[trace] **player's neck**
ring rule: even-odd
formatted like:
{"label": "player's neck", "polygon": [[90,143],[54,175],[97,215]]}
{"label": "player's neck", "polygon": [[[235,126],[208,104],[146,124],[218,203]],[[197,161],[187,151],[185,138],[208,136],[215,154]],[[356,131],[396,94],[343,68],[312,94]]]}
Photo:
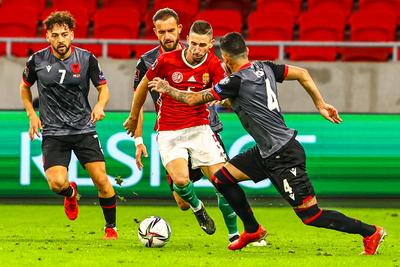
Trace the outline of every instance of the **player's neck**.
{"label": "player's neck", "polygon": [[187,62],[188,63],[193,66],[197,65],[204,60],[204,56],[200,61],[194,61],[190,53],[187,53],[188,51],[186,47],[184,50],[184,56]]}
{"label": "player's neck", "polygon": [[234,63],[232,67],[232,71],[235,72],[239,71],[240,70],[250,63],[250,62],[247,57],[246,59],[237,59]]}

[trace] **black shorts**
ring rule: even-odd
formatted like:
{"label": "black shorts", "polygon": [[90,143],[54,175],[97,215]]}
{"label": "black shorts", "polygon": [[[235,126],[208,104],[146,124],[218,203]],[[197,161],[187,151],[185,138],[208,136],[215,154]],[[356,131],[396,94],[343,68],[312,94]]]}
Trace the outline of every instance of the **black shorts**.
{"label": "black shorts", "polygon": [[[193,169],[192,170],[191,164],[190,155],[188,160],[189,174],[189,179],[193,182],[195,182],[203,178],[204,175],[203,174],[201,170],[201,168]],[[214,132],[216,138],[223,149],[226,155],[228,155],[225,148],[224,144],[223,144],[221,136],[216,132]],[[167,181],[170,187],[171,191],[174,191],[173,186],[173,182],[171,178],[168,174],[168,172],[166,172]]]}
{"label": "black shorts", "polygon": [[232,159],[229,162],[248,176],[255,182],[258,182],[267,178],[269,178],[271,182],[281,195],[288,201],[291,206],[298,206],[302,204],[311,197],[315,195],[314,189],[306,172],[306,158],[304,150],[301,144],[293,138],[284,148],[267,158],[262,158],[258,147],[256,146],[236,156]]}
{"label": "black shorts", "polygon": [[73,150],[81,165],[85,168],[85,164],[89,162],[104,161],[104,156],[98,136],[96,132],[90,132],[90,133],[62,136],[43,136],[42,146],[44,170],[57,165],[68,167],[71,157],[71,153]]}

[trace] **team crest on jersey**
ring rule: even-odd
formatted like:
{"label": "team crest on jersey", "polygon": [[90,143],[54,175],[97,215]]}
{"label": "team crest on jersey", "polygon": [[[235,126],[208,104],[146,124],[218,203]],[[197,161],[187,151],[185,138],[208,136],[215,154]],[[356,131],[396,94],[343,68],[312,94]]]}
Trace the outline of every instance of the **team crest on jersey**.
{"label": "team crest on jersey", "polygon": [[204,73],[202,76],[202,81],[204,85],[207,85],[210,81],[210,77],[209,73]]}
{"label": "team crest on jersey", "polygon": [[81,68],[79,63],[75,63],[71,65],[71,69],[73,74],[73,77],[78,78],[80,77],[80,70]]}
{"label": "team crest on jersey", "polygon": [[173,82],[177,83],[181,83],[183,79],[183,74],[180,72],[175,72],[173,73],[171,79],[172,77]]}

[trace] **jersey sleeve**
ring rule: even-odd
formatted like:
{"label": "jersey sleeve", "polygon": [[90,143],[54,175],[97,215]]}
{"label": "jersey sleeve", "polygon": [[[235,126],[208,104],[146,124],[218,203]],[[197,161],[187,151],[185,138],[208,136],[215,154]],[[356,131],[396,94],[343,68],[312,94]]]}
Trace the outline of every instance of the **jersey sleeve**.
{"label": "jersey sleeve", "polygon": [[264,64],[268,65],[272,70],[275,76],[276,81],[282,83],[285,79],[287,75],[288,70],[288,66],[284,64],[276,64],[270,61],[264,61]]}
{"label": "jersey sleeve", "polygon": [[217,100],[220,100],[228,98],[233,98],[237,96],[238,95],[241,82],[240,78],[236,76],[230,76],[223,79],[217,84],[213,87],[211,91],[214,96]]}
{"label": "jersey sleeve", "polygon": [[147,71],[147,68],[143,59],[141,58],[140,58],[137,63],[134,77],[134,90],[137,88],[140,82],[145,75]]}
{"label": "jersey sleeve", "polygon": [[161,56],[157,58],[151,66],[152,67],[149,67],[145,75],[150,81],[154,79],[156,77],[163,77],[163,70],[162,66],[164,63],[164,58],[162,54]]}
{"label": "jersey sleeve", "polygon": [[31,56],[28,60],[25,67],[22,75],[22,79],[26,86],[30,87],[36,82],[37,78],[37,76],[35,70],[35,65],[34,56]]}
{"label": "jersey sleeve", "polygon": [[100,85],[106,84],[107,82],[103,73],[100,67],[100,65],[98,61],[94,55],[92,53],[89,58],[89,76],[94,86],[96,87]]}

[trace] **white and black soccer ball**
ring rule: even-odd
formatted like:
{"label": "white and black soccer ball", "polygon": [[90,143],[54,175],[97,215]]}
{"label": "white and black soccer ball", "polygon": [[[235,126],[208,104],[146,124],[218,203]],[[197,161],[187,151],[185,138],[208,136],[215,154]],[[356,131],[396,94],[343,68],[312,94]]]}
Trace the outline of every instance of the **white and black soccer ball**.
{"label": "white and black soccer ball", "polygon": [[147,218],[146,218],[140,222],[138,232],[138,236],[141,243],[147,247],[161,247],[165,245],[169,241],[171,234],[171,229],[167,221],[160,217],[156,216],[152,216]]}

